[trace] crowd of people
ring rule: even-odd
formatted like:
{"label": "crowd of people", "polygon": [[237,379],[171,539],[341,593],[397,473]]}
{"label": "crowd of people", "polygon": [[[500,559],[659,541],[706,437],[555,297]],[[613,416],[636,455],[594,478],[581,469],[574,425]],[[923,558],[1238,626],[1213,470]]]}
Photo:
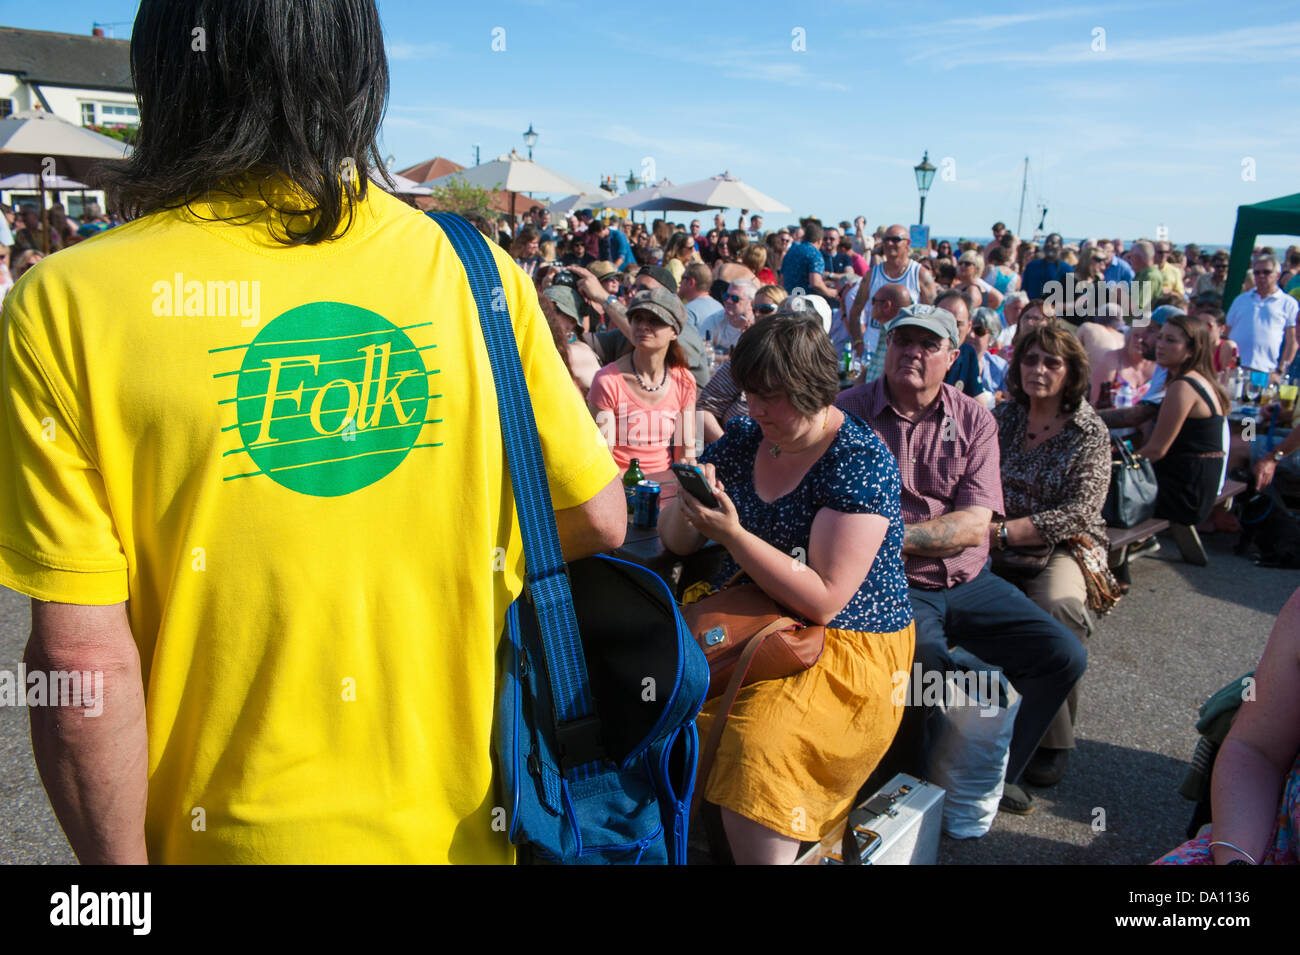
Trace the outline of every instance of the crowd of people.
{"label": "crowd of people", "polygon": [[[1233,445],[1227,424],[1234,376],[1263,371],[1275,385],[1295,373],[1300,248],[1288,249],[1284,274],[1272,249],[1256,250],[1251,279],[1224,314],[1227,253],[1142,240],[1023,241],[997,223],[991,241],[913,249],[901,224],[866,233],[864,219],[827,228],[815,218],[766,232],[757,214],[728,230],[720,214],[706,233],[701,222],[637,224],[579,213],[554,226],[540,213],[510,244],[519,265],[533,277],[560,349],[623,471],[635,457],[649,474],[678,461],[701,464],[721,505],[716,511],[680,494],[660,518],[666,548],[687,555],[713,540],[728,556],[709,584],[718,587],[740,570],[776,600],[827,628],[827,659],[805,675],[741,690],[705,793],[718,806],[737,861],[790,862],[802,838],[821,838],[843,814],[865,778],[881,764],[923,776],[933,748],[935,713],[925,706],[889,707],[889,673],[917,661],[924,672],[952,673],[951,647],[960,646],[1003,673],[1021,694],[999,808],[1024,815],[1035,809],[1030,786],[1054,786],[1068,770],[1090,635],[1130,586],[1129,560],[1158,547],[1153,537],[1116,555],[1102,519],[1116,441],[1153,462],[1159,486],[1156,515],[1180,525],[1229,530],[1235,519],[1214,507],[1230,464],[1252,460],[1251,447]],[[796,793],[801,807],[816,806],[811,834],[790,822]],[[1254,454],[1258,476],[1265,479],[1276,457]],[[601,351],[604,367],[590,377],[589,350]],[[780,560],[803,547],[808,567]]]}
{"label": "crowd of people", "polygon": [[51,203],[44,220],[37,204],[25,201],[17,208],[0,202],[0,300],[23,274],[48,254],[73,245],[118,223],[103,214],[97,202],[86,202],[81,220],[69,218],[63,205],[58,202]]}
{"label": "crowd of people", "polygon": [[[390,80],[378,7],[368,0],[207,0],[199,5],[218,56],[192,56],[191,5],[141,0],[130,46],[142,126],[133,152],[103,171],[121,226],[101,217],[6,210],[1,237],[18,279],[4,297],[0,432],[0,584],[33,598],[27,671],[99,673],[100,714],[60,704],[30,708],[34,760],[65,835],[82,863],[512,863],[516,858],[494,787],[493,728],[502,635],[527,571],[492,376],[465,267],[438,225],[354,174],[359,162],[383,171],[379,132]],[[797,676],[748,685],[735,700],[704,796],[718,807],[737,862],[792,862],[802,841],[827,836],[873,771],[925,767],[936,724],[931,706],[898,699],[896,674],[951,669],[956,645],[1002,671],[1022,696],[1007,753],[1002,808],[1022,814],[1067,771],[1090,632],[1124,592],[1124,567],[1111,567],[1100,510],[1116,431],[1160,466],[1161,506],[1173,521],[1204,519],[1230,452],[1221,423],[1243,371],[1277,379],[1293,369],[1300,250],[1257,250],[1249,288],[1221,315],[1226,271],[1219,256],[1158,241],[1022,241],[998,223],[990,240],[911,249],[908,229],[810,220],[777,229],[745,211],[740,222],[634,224],[581,213],[557,224],[540,215],[519,229],[477,223],[491,237],[536,424],[560,549],[569,563],[620,547],[627,525],[621,470],[697,461],[720,506],[678,493],[659,515],[659,538],[676,555],[717,544],[726,554],[696,593],[741,573],[797,615],[827,627],[823,657]],[[1180,850],[1178,861],[1297,861],[1297,598],[1290,602],[1259,666],[1259,692],[1224,745],[1211,838]],[[226,309],[165,311],[145,262],[200,288],[257,287],[270,320],[232,321]],[[1298,428],[1254,468],[1261,486],[1300,440]],[[528,769],[558,799],[572,784]]]}

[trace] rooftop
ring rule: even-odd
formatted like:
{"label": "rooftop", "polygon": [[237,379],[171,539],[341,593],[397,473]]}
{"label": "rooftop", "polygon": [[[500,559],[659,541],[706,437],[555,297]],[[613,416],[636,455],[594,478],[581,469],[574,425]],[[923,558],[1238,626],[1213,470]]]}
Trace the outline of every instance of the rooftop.
{"label": "rooftop", "polygon": [[28,81],[46,85],[132,92],[129,52],[129,41],[88,35],[31,30],[0,26],[0,72],[20,74]]}

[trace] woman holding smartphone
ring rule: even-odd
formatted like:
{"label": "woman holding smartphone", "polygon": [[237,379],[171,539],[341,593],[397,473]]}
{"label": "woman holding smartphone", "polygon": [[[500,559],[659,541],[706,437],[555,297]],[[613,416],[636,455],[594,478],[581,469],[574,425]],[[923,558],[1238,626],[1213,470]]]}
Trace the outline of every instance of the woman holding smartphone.
{"label": "woman holding smartphone", "polygon": [[[704,474],[719,507],[706,507],[685,489],[665,507],[659,522],[661,540],[673,553],[691,554],[711,538],[729,552],[712,584],[719,587],[739,570],[794,615],[826,626],[824,653],[814,667],[784,679],[758,682],[742,688],[732,708],[710,777],[699,781],[706,800],[721,807],[723,824],[736,861],[741,864],[781,864],[794,862],[800,841],[825,838],[850,810],[856,793],[888,749],[902,717],[902,699],[896,703],[894,674],[910,672],[916,636],[901,555],[900,478],[895,460],[874,430],[832,405],[839,385],[836,355],[818,317],[779,314],[746,330],[731,354],[731,374],[748,395],[750,417],[735,418],[702,456]],[[700,714],[702,733],[714,716],[715,699]]]}

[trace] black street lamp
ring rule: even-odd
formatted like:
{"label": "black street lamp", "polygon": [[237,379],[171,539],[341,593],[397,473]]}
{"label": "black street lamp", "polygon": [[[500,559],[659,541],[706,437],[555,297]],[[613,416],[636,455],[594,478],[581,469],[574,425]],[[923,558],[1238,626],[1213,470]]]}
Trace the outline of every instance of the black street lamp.
{"label": "black street lamp", "polygon": [[937,170],[935,166],[928,162],[928,149],[924,154],[922,162],[913,168],[920,197],[920,207],[918,225],[924,225],[924,212],[925,200]]}
{"label": "black street lamp", "polygon": [[523,138],[528,150],[528,157],[531,161],[533,157],[533,149],[540,135],[533,129],[530,121],[530,126],[523,134]]}

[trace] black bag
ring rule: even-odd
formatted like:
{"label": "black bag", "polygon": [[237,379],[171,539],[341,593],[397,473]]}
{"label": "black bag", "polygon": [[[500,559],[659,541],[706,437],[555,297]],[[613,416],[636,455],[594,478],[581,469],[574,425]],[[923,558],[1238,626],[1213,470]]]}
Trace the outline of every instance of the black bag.
{"label": "black bag", "polygon": [[1118,455],[1112,461],[1111,481],[1102,513],[1103,519],[1108,526],[1120,528],[1131,528],[1154,517],[1158,490],[1156,477],[1150,460],[1133,455],[1120,439],[1112,437],[1112,443]]}
{"label": "black bag", "polygon": [[1027,578],[1036,576],[1048,566],[1054,549],[1051,545],[1025,547],[1009,547],[1004,550],[990,550],[993,571],[1001,576]]}

